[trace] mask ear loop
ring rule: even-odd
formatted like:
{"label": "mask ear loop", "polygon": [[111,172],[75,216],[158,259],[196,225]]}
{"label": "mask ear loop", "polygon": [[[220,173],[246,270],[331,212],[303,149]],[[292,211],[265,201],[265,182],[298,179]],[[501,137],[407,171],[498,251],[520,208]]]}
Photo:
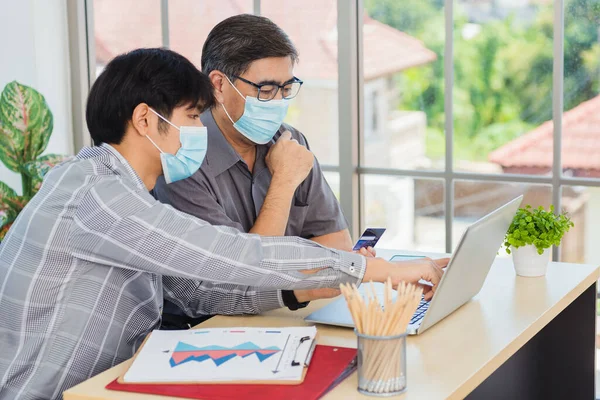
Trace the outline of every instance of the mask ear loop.
{"label": "mask ear loop", "polygon": [[161,154],[164,153],[156,144],[147,134],[146,137],[147,138],[149,139],[152,144],[156,147]]}
{"label": "mask ear loop", "polygon": [[[227,75],[224,75],[227,80],[229,83],[234,89],[242,98],[245,102],[246,100],[245,98],[241,93],[235,86],[228,77]],[[232,124],[236,124],[235,123],[230,115],[226,109],[223,103],[220,103],[224,111],[231,122]]]}
{"label": "mask ear loop", "polygon": [[149,106],[149,110],[151,111],[161,119],[169,124],[178,130],[180,130],[180,127],[178,127],[161,115],[151,108]]}
{"label": "mask ear loop", "polygon": [[235,86],[230,80],[226,74],[225,76],[226,78],[229,83],[241,97],[241,98],[245,100],[245,98],[242,94]]}
{"label": "mask ear loop", "polygon": [[[180,128],[175,125],[161,115],[151,108],[149,106],[149,110],[151,111],[164,121],[180,131]],[[156,144],[147,134],[146,136],[151,142],[159,151],[160,153],[164,153]]]}
{"label": "mask ear loop", "polygon": [[223,103],[220,103],[220,104],[222,107],[227,116],[231,122],[232,124],[236,124],[235,123],[229,114],[225,107]]}

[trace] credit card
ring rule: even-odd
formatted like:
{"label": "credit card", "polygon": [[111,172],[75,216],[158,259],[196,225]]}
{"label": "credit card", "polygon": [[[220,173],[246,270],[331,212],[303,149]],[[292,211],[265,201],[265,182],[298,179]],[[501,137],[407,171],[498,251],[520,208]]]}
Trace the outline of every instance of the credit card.
{"label": "credit card", "polygon": [[375,247],[375,246],[385,231],[385,228],[367,228],[361,236],[356,243],[353,248],[354,251],[360,250],[361,248],[370,247]]}

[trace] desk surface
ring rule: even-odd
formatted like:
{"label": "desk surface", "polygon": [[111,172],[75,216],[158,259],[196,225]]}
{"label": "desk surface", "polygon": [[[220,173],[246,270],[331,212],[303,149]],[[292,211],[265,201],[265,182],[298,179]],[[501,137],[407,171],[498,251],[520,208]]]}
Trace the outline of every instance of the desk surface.
{"label": "desk surface", "polygon": [[[398,399],[436,399],[451,398],[462,399],[490,375],[585,290],[595,283],[600,277],[600,267],[588,265],[560,263],[550,263],[546,277],[538,278],[528,278],[516,277],[510,258],[498,258],[495,262],[481,292],[465,305],[445,319],[418,337],[410,337],[407,345],[408,391]],[[305,325],[303,318],[311,312],[325,304],[328,299],[310,303],[308,308],[294,312],[287,310],[277,310],[258,316],[215,317],[200,325],[206,328],[244,326],[298,326]],[[64,392],[64,400],[120,399],[124,400],[143,399],[164,399],[168,397],[111,391],[103,388],[127,368],[124,362]],[[356,337],[351,329],[318,325],[320,344],[356,347]],[[357,379],[355,373],[324,398],[329,399],[367,398],[356,391]],[[397,252],[386,250],[377,250],[380,257],[390,257]]]}

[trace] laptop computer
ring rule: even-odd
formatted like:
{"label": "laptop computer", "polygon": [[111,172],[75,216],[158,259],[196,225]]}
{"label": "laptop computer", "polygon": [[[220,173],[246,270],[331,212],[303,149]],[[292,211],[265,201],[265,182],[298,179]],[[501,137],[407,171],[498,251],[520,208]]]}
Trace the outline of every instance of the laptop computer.
{"label": "laptop computer", "polygon": [[[513,218],[521,203],[523,196],[519,196],[474,223],[467,228],[457,246],[441,280],[434,296],[430,302],[422,300],[411,320],[408,329],[408,333],[413,335],[422,333],[466,303],[480,291],[486,278]],[[355,327],[344,298],[340,297],[322,308],[312,313],[304,319],[308,322],[348,327]],[[378,296],[383,299],[383,284],[375,284]],[[416,257],[411,255],[395,257],[391,260]],[[368,284],[363,284],[359,289],[364,294],[367,289]]]}

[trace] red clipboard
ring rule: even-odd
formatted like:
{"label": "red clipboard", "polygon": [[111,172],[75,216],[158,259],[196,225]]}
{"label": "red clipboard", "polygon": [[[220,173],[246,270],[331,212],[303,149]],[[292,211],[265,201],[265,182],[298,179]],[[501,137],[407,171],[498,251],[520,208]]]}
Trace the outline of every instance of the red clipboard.
{"label": "red clipboard", "polygon": [[318,399],[324,395],[356,370],[356,349],[317,345],[314,353],[303,384],[297,385],[187,385],[167,384],[163,385],[133,384],[120,383],[116,380],[107,385],[106,389],[122,391],[169,396],[193,399],[214,400],[228,400],[239,399],[242,392],[245,400],[263,399],[286,400],[298,399],[307,400]]}

